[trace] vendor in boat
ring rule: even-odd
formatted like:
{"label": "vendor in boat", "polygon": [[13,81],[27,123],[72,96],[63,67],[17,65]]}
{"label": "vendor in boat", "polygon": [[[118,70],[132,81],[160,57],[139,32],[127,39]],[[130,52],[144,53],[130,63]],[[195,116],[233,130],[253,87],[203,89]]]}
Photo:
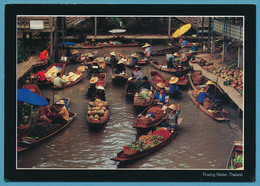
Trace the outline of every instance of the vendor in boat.
{"label": "vendor in boat", "polygon": [[98,74],[102,72],[103,70],[98,63],[98,61],[96,60],[94,60],[92,65],[91,66],[89,70],[89,74]]}
{"label": "vendor in boat", "polygon": [[180,63],[181,61],[182,66],[187,66],[185,67],[189,66],[188,61],[188,59],[186,55],[184,53],[180,59]]}
{"label": "vendor in boat", "polygon": [[143,81],[140,87],[141,87],[142,90],[147,89],[145,90],[150,90],[151,86],[150,81],[149,83],[148,78],[149,77],[145,76],[143,77]]}
{"label": "vendor in boat", "polygon": [[151,49],[152,49],[150,44],[148,43],[146,43],[146,44],[142,46],[142,51],[144,55],[147,59],[151,58]]}
{"label": "vendor in boat", "polygon": [[93,55],[90,53],[88,55],[88,61],[93,61],[94,59]]}
{"label": "vendor in boat", "polygon": [[155,97],[155,102],[157,102],[157,104],[160,104],[164,105],[165,103],[166,93],[165,95],[165,90],[166,89],[162,88],[161,87],[160,92],[157,93]]}
{"label": "vendor in boat", "polygon": [[53,80],[52,82],[54,86],[59,87],[59,88],[63,86],[63,85],[67,82],[61,78],[60,77],[60,73],[61,72],[57,73],[57,75]]}
{"label": "vendor in boat", "polygon": [[179,80],[184,80],[185,78],[183,71],[183,68],[180,64],[178,67],[177,65],[177,70],[174,75],[177,77],[178,77]]}
{"label": "vendor in boat", "polygon": [[115,67],[118,61],[116,58],[116,54],[114,51],[110,53],[110,63],[112,67],[112,69]]}
{"label": "vendor in boat", "polygon": [[90,84],[87,94],[87,98],[91,99],[89,100],[94,100],[94,98],[96,94],[97,90],[96,85],[97,80],[98,82],[98,77],[92,77],[89,82],[90,82]]}
{"label": "vendor in boat", "polygon": [[96,43],[94,37],[91,41],[91,45],[94,46],[96,46]]}
{"label": "vendor in boat", "polygon": [[95,99],[101,99],[102,101],[106,101],[105,92],[105,90],[103,86],[98,86],[97,89],[96,96],[95,94]]}
{"label": "vendor in boat", "polygon": [[78,50],[73,50],[72,53],[71,57],[72,59],[71,58],[72,62],[74,61],[75,62],[79,55],[79,54]]}
{"label": "vendor in boat", "polygon": [[198,50],[195,43],[194,43],[191,49],[189,50],[192,52],[194,52]]}
{"label": "vendor in boat", "polygon": [[36,75],[32,75],[32,77],[36,77],[35,76],[39,77],[39,81],[42,82],[46,82],[47,80],[46,75],[45,77],[45,73],[42,68]]}
{"label": "vendor in boat", "polygon": [[141,69],[137,64],[134,68],[134,70],[132,74],[133,80],[141,80],[142,78],[142,72],[140,71]]}
{"label": "vendor in boat", "polygon": [[62,124],[62,125],[66,124],[69,120],[69,113],[66,107],[65,106],[65,102],[62,100],[60,100],[53,108],[57,113],[52,114],[54,115],[54,116],[52,120],[52,123],[55,124]]}
{"label": "vendor in boat", "polygon": [[138,63],[138,56],[135,52],[134,54],[131,54],[132,60],[130,66],[133,67],[137,65]]}
{"label": "vendor in boat", "polygon": [[169,94],[174,94],[179,93],[179,90],[178,85],[175,84],[178,82],[178,77],[171,77],[170,81],[169,79],[169,85],[170,83],[169,87],[170,89],[169,90]]}
{"label": "vendor in boat", "polygon": [[172,110],[173,111],[174,111],[173,113],[168,116],[168,126],[171,128],[176,128],[176,127],[178,124],[178,117],[180,114],[180,106],[181,106],[180,104],[177,106],[173,104],[171,104],[168,108]]}
{"label": "vendor in boat", "polygon": [[122,60],[120,60],[115,67],[116,67],[116,69],[115,73],[118,74],[125,74],[126,70],[125,65],[124,65]]}
{"label": "vendor in boat", "polygon": [[209,81],[206,82],[206,90],[210,97],[212,97],[216,99],[216,98],[218,99],[221,94],[222,94],[220,90],[216,87],[217,85],[213,82],[209,80]]}
{"label": "vendor in boat", "polygon": [[178,54],[176,51],[174,54],[167,57],[165,61],[167,65],[167,69],[172,69],[175,65],[175,58],[179,57],[178,56]]}
{"label": "vendor in boat", "polygon": [[41,121],[45,121],[49,123],[53,122],[52,121],[51,119],[53,116],[53,114],[51,110],[50,109],[50,100],[51,102],[50,98],[45,98],[48,103],[49,104],[45,106],[40,108],[39,115],[39,120]]}
{"label": "vendor in boat", "polygon": [[204,87],[202,87],[200,91],[199,90],[198,95],[196,101],[197,102],[202,105],[203,105],[204,101],[208,98],[211,100],[213,100],[213,98],[209,96],[209,95]]}

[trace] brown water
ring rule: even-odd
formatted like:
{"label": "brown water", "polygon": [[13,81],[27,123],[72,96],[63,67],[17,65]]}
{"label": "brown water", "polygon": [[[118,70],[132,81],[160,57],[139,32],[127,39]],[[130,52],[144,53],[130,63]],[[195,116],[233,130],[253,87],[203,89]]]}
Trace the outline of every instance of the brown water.
{"label": "brown water", "polygon": [[[106,96],[109,106],[110,118],[106,125],[101,128],[95,130],[89,127],[86,121],[86,112],[89,101],[85,97],[89,83],[86,76],[77,84],[66,89],[54,91],[48,88],[41,89],[42,95],[52,97],[54,92],[54,101],[67,96],[71,99],[70,106],[71,111],[78,114],[72,123],[60,133],[37,146],[27,151],[18,154],[17,168],[61,168],[108,169],[125,168],[144,169],[148,168],[161,169],[225,169],[226,163],[233,144],[233,140],[242,140],[242,118],[238,117],[237,110],[228,105],[224,105],[230,114],[231,124],[232,130],[223,122],[217,122],[206,115],[198,109],[190,99],[186,90],[182,90],[182,94],[181,99],[177,100],[170,98],[169,102],[175,104],[182,103],[181,112],[181,117],[184,118],[178,134],[172,142],[162,149],[141,159],[126,163],[119,163],[109,159],[116,156],[117,152],[121,151],[124,144],[128,144],[134,141],[140,134],[139,130],[132,127],[136,120],[138,113],[132,105],[132,103],[123,96],[124,86],[117,86],[111,82],[111,68],[107,67],[106,71],[107,73]],[[129,55],[134,52],[141,51],[141,47],[133,47],[129,48],[110,48],[98,49],[98,56],[102,56],[114,50]],[[155,70],[150,64],[142,67],[143,76],[148,74],[148,70]],[[68,65],[67,71],[74,71],[78,65]],[[153,50],[158,50],[168,46],[153,46]],[[159,72],[166,78],[170,77],[169,73]],[[154,57],[155,60],[162,60],[166,57]],[[126,70],[131,73],[130,69]],[[94,50],[87,50],[88,52]]]}

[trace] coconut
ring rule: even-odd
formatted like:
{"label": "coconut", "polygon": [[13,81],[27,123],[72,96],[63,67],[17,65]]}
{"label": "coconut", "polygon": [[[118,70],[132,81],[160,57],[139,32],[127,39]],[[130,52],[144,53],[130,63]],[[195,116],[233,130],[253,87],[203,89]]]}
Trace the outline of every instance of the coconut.
{"label": "coconut", "polygon": [[97,114],[93,117],[96,119],[99,119],[99,116]]}

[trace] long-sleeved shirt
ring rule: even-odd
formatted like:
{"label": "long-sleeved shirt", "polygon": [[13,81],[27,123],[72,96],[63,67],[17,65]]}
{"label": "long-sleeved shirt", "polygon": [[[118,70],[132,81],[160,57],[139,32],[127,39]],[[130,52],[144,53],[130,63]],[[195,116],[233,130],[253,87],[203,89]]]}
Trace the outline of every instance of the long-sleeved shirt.
{"label": "long-sleeved shirt", "polygon": [[160,92],[158,92],[155,97],[155,99],[159,100],[159,102],[164,103],[165,103],[165,99],[166,95],[164,92],[161,96]]}
{"label": "long-sleeved shirt", "polygon": [[59,77],[55,77],[53,80],[53,82],[54,86],[61,87],[62,87],[63,84],[67,82]]}
{"label": "long-sleeved shirt", "polygon": [[204,102],[205,98],[207,97],[211,99],[212,101],[213,99],[213,98],[209,96],[207,92],[200,92],[196,100],[196,102]]}
{"label": "long-sleeved shirt", "polygon": [[141,71],[133,71],[132,78],[133,76],[133,79],[141,80],[142,76],[142,75]]}
{"label": "long-sleeved shirt", "polygon": [[39,74],[40,78],[40,81],[42,81],[46,80],[46,77],[44,72],[43,71],[39,71],[36,75],[37,77]]}
{"label": "long-sleeved shirt", "polygon": [[170,88],[169,93],[171,93],[169,94],[174,93],[178,91],[178,86],[175,84],[170,84]]}
{"label": "long-sleeved shirt", "polygon": [[67,122],[69,119],[69,114],[67,108],[64,106],[63,106],[60,111],[59,113]]}

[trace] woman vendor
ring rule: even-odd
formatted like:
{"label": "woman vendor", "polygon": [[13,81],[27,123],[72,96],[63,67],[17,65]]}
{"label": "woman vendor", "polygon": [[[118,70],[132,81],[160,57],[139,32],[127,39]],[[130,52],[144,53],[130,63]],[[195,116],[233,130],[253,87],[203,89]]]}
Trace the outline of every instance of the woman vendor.
{"label": "woman vendor", "polygon": [[52,107],[59,113],[57,113],[54,115],[52,123],[55,124],[62,124],[62,125],[66,124],[69,120],[69,113],[66,107],[65,106],[65,102],[62,100],[61,100],[55,105],[57,106]]}
{"label": "woman vendor", "polygon": [[132,74],[133,80],[141,80],[142,78],[142,74],[140,70],[142,69],[137,65],[134,67],[134,70]]}
{"label": "woman vendor", "polygon": [[95,94],[95,99],[101,99],[102,101],[106,101],[105,92],[105,90],[103,86],[98,86],[97,89],[96,96]]}
{"label": "woman vendor", "polygon": [[92,77],[89,82],[90,82],[90,84],[87,94],[87,98],[90,98],[88,99],[93,100],[96,94],[97,90],[96,85],[97,80],[98,82],[98,77]]}
{"label": "woman vendor", "polygon": [[155,102],[160,103],[158,104],[163,104],[164,106],[165,102],[165,96],[166,98],[165,89],[163,88],[161,88],[160,92],[157,93],[155,97]]}
{"label": "woman vendor", "polygon": [[135,53],[131,55],[132,59],[132,61],[130,65],[132,67],[136,66],[138,63],[138,58],[137,60],[138,57],[136,53]]}

